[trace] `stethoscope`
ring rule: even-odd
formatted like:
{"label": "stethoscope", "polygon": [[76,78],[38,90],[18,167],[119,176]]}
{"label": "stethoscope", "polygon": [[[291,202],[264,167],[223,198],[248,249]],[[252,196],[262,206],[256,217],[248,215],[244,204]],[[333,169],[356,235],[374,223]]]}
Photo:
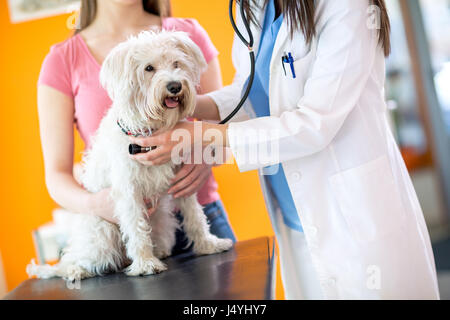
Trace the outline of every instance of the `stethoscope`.
{"label": "stethoscope", "polygon": [[[225,124],[231,120],[240,110],[246,101],[250,93],[253,83],[255,75],[255,55],[253,49],[254,41],[252,32],[250,28],[250,24],[247,16],[245,12],[245,5],[242,3],[249,0],[236,0],[239,5],[240,3],[240,14],[245,28],[249,37],[249,41],[244,37],[239,30],[235,22],[233,14],[233,6],[234,0],[229,0],[229,16],[231,24],[236,34],[242,42],[249,50],[250,62],[251,69],[250,74],[246,88],[244,93],[240,101],[233,111],[224,119],[219,124]],[[129,153],[132,154],[145,153],[155,148],[153,147],[142,147],[138,145],[134,144],[129,144]]]}
{"label": "stethoscope", "polygon": [[253,36],[248,19],[245,12],[243,2],[244,2],[249,0],[235,0],[239,3],[240,1],[240,15],[249,37],[248,42],[239,30],[235,22],[233,15],[233,0],[230,0],[229,5],[229,16],[231,24],[236,34],[242,42],[247,47],[249,51],[251,71],[246,89],[240,101],[236,107],[225,119],[220,122],[220,124],[224,124],[231,120],[239,111],[242,107],[247,99],[250,93],[253,83],[255,75],[255,55],[253,49],[254,41]]}

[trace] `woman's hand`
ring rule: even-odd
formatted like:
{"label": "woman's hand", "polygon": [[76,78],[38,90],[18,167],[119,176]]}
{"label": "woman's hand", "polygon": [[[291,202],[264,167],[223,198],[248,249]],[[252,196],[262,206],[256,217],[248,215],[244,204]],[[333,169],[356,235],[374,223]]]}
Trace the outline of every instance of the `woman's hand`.
{"label": "woman's hand", "polygon": [[[142,153],[129,156],[133,159],[145,165],[162,165],[172,160],[179,163],[188,156],[193,155],[195,160],[200,160],[203,164],[203,150],[206,146],[223,147],[228,145],[226,130],[229,126],[198,121],[193,122],[180,122],[171,130],[160,133],[157,131],[152,136],[146,137],[130,137],[131,144],[136,144],[142,147],[155,147],[157,148],[146,153]],[[195,157],[195,152],[201,152],[200,157]]]}
{"label": "woman's hand", "polygon": [[[100,217],[112,223],[116,224],[120,223],[114,215],[114,202],[110,196],[111,188],[107,188],[100,191],[96,193],[92,193],[88,201],[88,210],[90,214]],[[150,206],[150,200],[145,200],[147,211],[148,217],[155,212],[157,208],[157,200],[155,206],[153,207]]]}
{"label": "woman's hand", "polygon": [[83,173],[83,165],[82,167],[81,163],[75,163],[73,166],[73,176],[77,183],[82,186],[81,178]]}
{"label": "woman's hand", "polygon": [[96,193],[92,193],[88,201],[88,210],[90,214],[100,217],[112,223],[117,224],[118,220],[114,216],[114,203],[110,195],[111,189],[107,188],[100,191]]}
{"label": "woman's hand", "polygon": [[168,192],[168,193],[173,195],[173,198],[188,197],[194,194],[200,190],[203,186],[209,177],[211,173],[211,166],[204,164],[183,164],[183,165],[176,175],[172,181],[172,185]]}

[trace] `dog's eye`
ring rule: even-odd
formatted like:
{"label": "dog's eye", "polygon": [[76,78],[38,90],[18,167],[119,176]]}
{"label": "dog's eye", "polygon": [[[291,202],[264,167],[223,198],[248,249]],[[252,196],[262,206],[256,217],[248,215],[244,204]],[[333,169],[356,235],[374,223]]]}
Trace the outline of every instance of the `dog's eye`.
{"label": "dog's eye", "polygon": [[154,71],[154,67],[150,65],[148,65],[145,69],[145,71],[150,72]]}
{"label": "dog's eye", "polygon": [[175,61],[173,65],[175,69],[176,68],[179,68],[179,62],[177,61]]}

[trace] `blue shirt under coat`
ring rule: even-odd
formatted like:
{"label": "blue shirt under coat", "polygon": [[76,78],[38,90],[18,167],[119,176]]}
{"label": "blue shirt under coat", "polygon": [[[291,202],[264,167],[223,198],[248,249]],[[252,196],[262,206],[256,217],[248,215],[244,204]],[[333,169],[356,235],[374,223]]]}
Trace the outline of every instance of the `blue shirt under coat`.
{"label": "blue shirt under coat", "polygon": [[[257,117],[265,117],[270,116],[269,95],[270,65],[273,51],[278,33],[283,21],[283,15],[276,17],[274,0],[271,0],[267,5],[258,53],[256,59],[255,76],[252,88],[249,97],[255,113]],[[288,227],[299,231],[303,231],[294,202],[293,198],[288,185],[282,165],[277,165],[269,168],[268,172],[277,172],[272,175],[265,175],[265,179],[272,191],[277,201],[282,213],[284,222]]]}

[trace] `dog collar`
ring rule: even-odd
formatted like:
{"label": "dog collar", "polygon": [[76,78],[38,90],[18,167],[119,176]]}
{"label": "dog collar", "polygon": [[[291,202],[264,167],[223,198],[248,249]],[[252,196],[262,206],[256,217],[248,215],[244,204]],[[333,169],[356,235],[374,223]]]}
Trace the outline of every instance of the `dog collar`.
{"label": "dog collar", "polygon": [[152,132],[152,130],[150,129],[146,129],[145,131],[134,133],[131,131],[125,128],[120,122],[120,120],[117,120],[117,124],[119,127],[126,135],[135,137],[142,136],[151,136]]}

